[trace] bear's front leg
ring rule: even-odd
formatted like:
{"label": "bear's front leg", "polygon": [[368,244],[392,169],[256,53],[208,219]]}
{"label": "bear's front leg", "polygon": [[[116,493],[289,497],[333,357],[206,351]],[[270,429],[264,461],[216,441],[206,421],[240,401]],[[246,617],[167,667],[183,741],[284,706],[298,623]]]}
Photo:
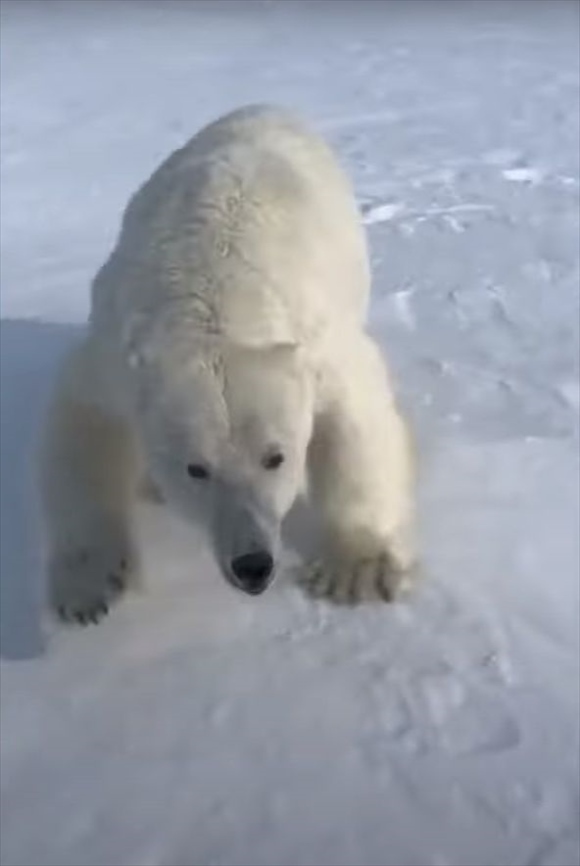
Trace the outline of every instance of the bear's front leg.
{"label": "bear's front leg", "polygon": [[308,591],[318,597],[326,597],[338,603],[352,604],[375,599],[391,601],[408,586],[416,563],[413,534],[414,501],[414,472],[408,430],[397,408],[385,365],[377,348],[366,335],[359,335],[344,346],[340,361],[325,365],[319,378],[320,388],[319,404],[309,456],[309,467],[313,500],[319,511],[324,532],[325,552],[323,561],[308,568],[305,581]]}
{"label": "bear's front leg", "polygon": [[51,606],[62,619],[84,623],[98,621],[137,574],[136,556],[131,538],[130,509],[136,486],[137,461],[131,433],[125,423],[106,409],[88,344],[84,344],[67,358],[60,373],[49,410],[41,453],[41,496],[47,533],[49,596]]}

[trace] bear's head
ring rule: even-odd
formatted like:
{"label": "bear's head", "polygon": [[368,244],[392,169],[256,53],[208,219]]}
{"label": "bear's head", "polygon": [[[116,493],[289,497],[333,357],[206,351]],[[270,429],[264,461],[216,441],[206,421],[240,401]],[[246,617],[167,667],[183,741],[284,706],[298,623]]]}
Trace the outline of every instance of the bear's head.
{"label": "bear's head", "polygon": [[151,473],[169,504],[173,504],[186,518],[205,521],[222,572],[234,586],[254,596],[264,591],[274,577],[279,553],[281,523],[301,491],[306,488],[306,461],[313,420],[314,382],[299,348],[288,344],[256,349],[209,344],[203,350],[177,364],[175,357],[156,367],[155,375],[147,377],[148,387],[143,389],[139,403],[139,424]]}

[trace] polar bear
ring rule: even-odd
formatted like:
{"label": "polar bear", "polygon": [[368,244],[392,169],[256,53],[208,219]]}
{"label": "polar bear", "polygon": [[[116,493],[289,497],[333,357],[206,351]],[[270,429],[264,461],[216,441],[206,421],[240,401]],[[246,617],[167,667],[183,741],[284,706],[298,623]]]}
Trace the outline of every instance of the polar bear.
{"label": "polar bear", "polygon": [[413,515],[413,466],[406,426],[398,407],[383,357],[364,329],[371,277],[365,238],[352,188],[327,144],[288,111],[268,106],[249,106],[216,120],[168,158],[128,203],[115,248],[93,281],[88,334],[63,363],[50,405],[41,451],[41,492],[47,536],[50,603],[64,620],[97,621],[126,587],[139,578],[139,557],[132,534],[133,508],[142,479],[147,477],[165,501],[188,519],[204,521],[222,572],[231,585],[254,596],[266,590],[277,569],[281,523],[298,496],[306,490],[323,528],[323,558],[305,571],[311,592],[351,604],[370,597],[391,600],[414,564]]}

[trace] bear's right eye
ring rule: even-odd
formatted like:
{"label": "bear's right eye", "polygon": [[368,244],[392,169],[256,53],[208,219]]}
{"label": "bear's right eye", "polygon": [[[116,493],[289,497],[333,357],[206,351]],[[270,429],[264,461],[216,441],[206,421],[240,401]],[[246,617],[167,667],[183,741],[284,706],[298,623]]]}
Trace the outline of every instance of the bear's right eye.
{"label": "bear's right eye", "polygon": [[197,480],[205,480],[209,478],[209,472],[203,465],[197,464],[188,464],[187,468],[187,472],[190,477]]}

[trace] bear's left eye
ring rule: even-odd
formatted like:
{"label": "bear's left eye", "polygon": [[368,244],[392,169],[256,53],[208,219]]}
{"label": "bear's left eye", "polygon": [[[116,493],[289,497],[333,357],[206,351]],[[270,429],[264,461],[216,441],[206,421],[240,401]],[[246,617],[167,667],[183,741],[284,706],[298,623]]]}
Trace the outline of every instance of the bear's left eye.
{"label": "bear's left eye", "polygon": [[190,477],[197,480],[205,480],[209,478],[209,472],[205,466],[198,464],[188,464],[187,468],[187,472]]}
{"label": "bear's left eye", "polygon": [[278,468],[283,464],[284,460],[284,455],[280,452],[276,451],[267,455],[263,458],[262,463],[263,467],[268,470],[274,470]]}

